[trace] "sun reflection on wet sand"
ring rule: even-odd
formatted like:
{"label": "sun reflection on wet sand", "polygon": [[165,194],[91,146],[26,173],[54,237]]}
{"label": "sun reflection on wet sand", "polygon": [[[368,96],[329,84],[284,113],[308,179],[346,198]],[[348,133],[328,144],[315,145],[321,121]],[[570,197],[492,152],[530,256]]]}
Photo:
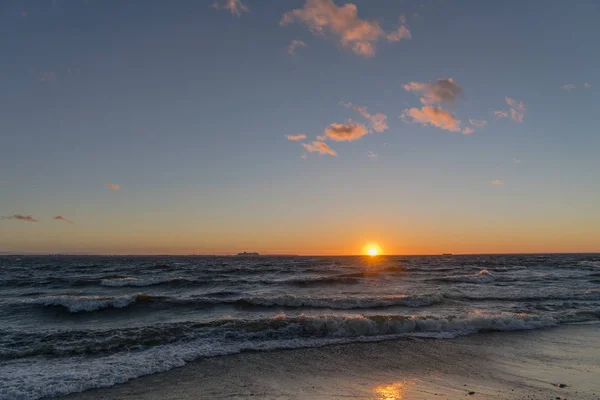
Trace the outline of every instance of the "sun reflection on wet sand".
{"label": "sun reflection on wet sand", "polygon": [[405,384],[401,383],[394,383],[389,385],[380,385],[375,388],[375,392],[380,396],[379,399],[384,400],[400,400],[404,399]]}

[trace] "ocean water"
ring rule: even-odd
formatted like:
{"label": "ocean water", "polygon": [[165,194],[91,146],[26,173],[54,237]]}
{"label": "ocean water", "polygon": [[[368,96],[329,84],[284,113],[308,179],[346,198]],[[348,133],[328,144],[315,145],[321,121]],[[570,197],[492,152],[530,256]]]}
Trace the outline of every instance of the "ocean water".
{"label": "ocean water", "polygon": [[600,321],[600,255],[522,255],[330,257],[110,257],[84,256],[44,257],[0,256],[0,399],[34,399],[54,396],[117,384],[139,376],[165,371],[199,358],[230,354],[246,350],[263,351],[355,342],[424,337],[444,339],[486,331],[504,331],[547,328],[561,324]]}

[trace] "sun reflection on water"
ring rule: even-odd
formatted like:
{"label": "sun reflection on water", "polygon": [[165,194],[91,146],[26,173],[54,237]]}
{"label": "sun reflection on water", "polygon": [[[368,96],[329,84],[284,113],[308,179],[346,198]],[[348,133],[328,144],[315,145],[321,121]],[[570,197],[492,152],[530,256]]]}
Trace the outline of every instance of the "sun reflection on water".
{"label": "sun reflection on water", "polygon": [[404,395],[405,387],[402,383],[395,383],[388,385],[380,385],[375,388],[375,392],[380,396],[379,399],[382,400],[400,400],[404,399]]}

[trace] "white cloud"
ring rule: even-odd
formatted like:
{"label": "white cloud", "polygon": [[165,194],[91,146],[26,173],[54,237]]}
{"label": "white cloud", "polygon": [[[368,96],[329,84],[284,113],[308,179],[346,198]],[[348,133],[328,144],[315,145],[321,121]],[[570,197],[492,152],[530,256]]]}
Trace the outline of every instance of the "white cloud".
{"label": "white cloud", "polygon": [[[459,132],[460,130],[461,121],[449,112],[439,107],[425,106],[420,109],[416,108],[405,109],[403,114],[400,117],[406,122],[418,123],[422,125],[431,125],[446,130]],[[408,120],[409,116],[413,120]]]}
{"label": "white cloud", "polygon": [[290,55],[294,55],[297,47],[306,47],[307,45],[304,41],[300,40],[292,40],[289,46],[288,47],[288,54]]}
{"label": "white cloud", "polygon": [[230,11],[234,15],[241,16],[241,12],[249,12],[248,6],[244,5],[241,0],[220,0],[222,1],[217,1],[213,4],[213,8],[218,9],[225,9]]}
{"label": "white cloud", "polygon": [[337,153],[332,149],[325,143],[323,142],[313,141],[313,142],[309,144],[307,143],[303,143],[302,146],[309,152],[316,152],[320,154],[327,154],[333,156],[337,156]]}
{"label": "white cloud", "polygon": [[298,141],[306,139],[307,136],[304,134],[299,134],[295,135],[286,135],[286,138],[291,141]]}
{"label": "white cloud", "polygon": [[487,126],[487,121],[485,120],[481,120],[469,119],[469,123],[473,126],[477,128],[483,128],[486,124]]}
{"label": "white cloud", "polygon": [[506,103],[510,106],[511,117],[515,122],[519,122],[519,123],[523,122],[523,120],[525,113],[526,109],[523,103],[524,102],[518,102],[517,100],[507,97],[505,99]]}
{"label": "white cloud", "polygon": [[343,105],[348,108],[351,108],[365,118],[369,120],[370,126],[371,129],[377,132],[382,132],[388,129],[387,120],[387,116],[381,113],[373,114],[369,114],[367,107],[354,106],[350,103],[346,103],[342,102]]}
{"label": "white cloud", "polygon": [[414,82],[410,82],[402,86],[407,91],[415,92],[421,94],[420,102],[425,105],[430,105],[443,103],[453,105],[455,100],[463,94],[462,88],[454,82],[452,78],[442,78],[434,83]]}

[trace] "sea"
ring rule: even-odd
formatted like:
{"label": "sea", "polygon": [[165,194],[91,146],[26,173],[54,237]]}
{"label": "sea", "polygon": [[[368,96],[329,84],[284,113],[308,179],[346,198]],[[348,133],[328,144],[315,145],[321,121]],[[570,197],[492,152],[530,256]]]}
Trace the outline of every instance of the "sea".
{"label": "sea", "polygon": [[339,257],[277,256],[241,257],[159,256],[0,256],[0,399],[39,399],[118,384],[139,376],[163,372],[200,358],[220,356],[246,351],[271,351],[357,342],[427,338],[446,340],[482,332],[545,329],[564,324],[600,322],[600,254],[576,254],[552,255],[358,256]]}

